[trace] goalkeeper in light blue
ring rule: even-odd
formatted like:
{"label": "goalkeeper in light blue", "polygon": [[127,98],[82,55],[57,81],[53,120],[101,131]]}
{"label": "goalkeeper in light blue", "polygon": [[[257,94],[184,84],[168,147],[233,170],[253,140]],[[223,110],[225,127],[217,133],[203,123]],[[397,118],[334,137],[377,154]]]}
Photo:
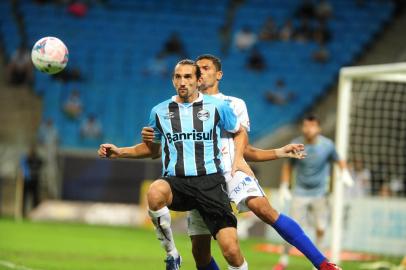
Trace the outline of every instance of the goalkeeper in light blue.
{"label": "goalkeeper in light blue", "polygon": [[[313,220],[310,223],[315,226],[316,244],[320,249],[327,225],[329,211],[328,206],[327,196],[329,188],[330,172],[332,163],[337,163],[341,170],[340,180],[347,186],[352,186],[353,182],[345,161],[340,159],[337,153],[333,142],[320,134],[321,131],[319,119],[315,116],[311,115],[304,118],[302,124],[302,136],[295,138],[291,143],[297,143],[304,144],[307,155],[306,159],[291,159],[283,165],[282,169],[280,191],[279,191],[282,206],[288,200],[292,200],[290,210],[290,216],[302,225],[304,224],[308,216],[312,216]],[[278,264],[272,269],[277,270],[283,270],[287,268],[289,262],[288,257],[290,247],[287,243]],[[293,197],[289,190],[289,186],[291,178],[294,178]]]}

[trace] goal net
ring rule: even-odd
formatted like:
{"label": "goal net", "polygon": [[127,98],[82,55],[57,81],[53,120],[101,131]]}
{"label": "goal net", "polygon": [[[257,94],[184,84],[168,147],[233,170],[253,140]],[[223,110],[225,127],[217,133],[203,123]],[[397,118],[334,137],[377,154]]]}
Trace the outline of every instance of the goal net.
{"label": "goal net", "polygon": [[[349,163],[355,182],[354,186],[350,188],[344,187],[340,181],[334,181],[333,193],[332,234],[331,241],[332,257],[333,261],[340,261],[344,250],[358,251],[377,255],[376,260],[386,261],[393,263],[406,254],[406,63],[391,64],[343,68],[340,73],[336,137],[337,150],[340,156]],[[335,180],[339,175],[339,169],[335,167]]]}

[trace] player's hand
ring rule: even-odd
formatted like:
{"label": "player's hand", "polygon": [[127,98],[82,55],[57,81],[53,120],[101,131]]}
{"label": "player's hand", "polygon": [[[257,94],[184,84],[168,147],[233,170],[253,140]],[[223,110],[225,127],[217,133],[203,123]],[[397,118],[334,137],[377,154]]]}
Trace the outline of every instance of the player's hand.
{"label": "player's hand", "polygon": [[154,138],[154,129],[151,127],[143,127],[142,132],[141,130],[142,140],[145,142],[153,142]]}
{"label": "player's hand", "polygon": [[292,196],[288,186],[289,184],[286,182],[282,182],[279,189],[279,202],[281,207],[285,207],[284,206],[286,202],[291,200],[292,198]]}
{"label": "player's hand", "polygon": [[120,155],[120,149],[113,144],[109,144],[107,143],[105,144],[101,144],[98,150],[98,153],[99,157],[104,158],[118,158]]}
{"label": "player's hand", "polygon": [[307,154],[304,150],[305,149],[303,144],[289,144],[277,149],[276,150],[276,154],[278,157],[279,158],[288,158],[303,159],[305,158]]}
{"label": "player's hand", "polygon": [[250,176],[255,177],[255,176],[249,165],[248,165],[244,159],[240,159],[238,160],[234,160],[232,167],[232,170],[231,175],[234,176],[237,171],[241,171],[245,173]]}
{"label": "player's hand", "polygon": [[352,187],[354,185],[354,181],[351,174],[348,169],[342,169],[341,172],[340,179],[344,185],[346,185],[348,187]]}

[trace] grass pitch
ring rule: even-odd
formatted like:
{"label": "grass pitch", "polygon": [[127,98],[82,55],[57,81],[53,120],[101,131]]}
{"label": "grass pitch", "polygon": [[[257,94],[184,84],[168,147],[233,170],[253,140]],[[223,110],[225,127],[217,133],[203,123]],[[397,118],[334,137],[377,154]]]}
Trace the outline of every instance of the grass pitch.
{"label": "grass pitch", "polygon": [[[15,222],[9,219],[0,219],[0,269],[41,270],[129,270],[140,269],[154,270],[165,269],[163,261],[165,256],[164,252],[155,236],[154,232],[150,230],[126,227],[93,226],[80,224],[54,223],[36,223],[27,221]],[[261,253],[254,250],[254,245],[263,242],[259,239],[241,241],[241,247],[251,269],[256,270],[269,270],[278,261],[278,255]],[[183,258],[182,269],[187,270],[196,269],[192,258],[189,238],[185,235],[177,234],[175,238],[176,244]],[[291,257],[291,263],[289,269],[296,270],[308,270],[312,269],[310,264],[305,258]],[[228,269],[215,241],[212,246],[214,256],[222,269]],[[348,270],[359,269],[359,262],[347,262],[342,264],[343,269]]]}

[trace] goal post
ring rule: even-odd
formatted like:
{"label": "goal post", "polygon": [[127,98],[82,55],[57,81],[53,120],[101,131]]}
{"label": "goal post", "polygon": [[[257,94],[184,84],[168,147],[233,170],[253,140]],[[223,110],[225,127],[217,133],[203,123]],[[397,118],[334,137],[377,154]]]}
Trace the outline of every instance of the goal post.
{"label": "goal post", "polygon": [[[341,159],[348,160],[360,159],[371,168],[372,175],[380,175],[379,181],[371,177],[372,195],[377,195],[375,187],[381,185],[380,181],[386,181],[398,176],[400,184],[405,183],[406,148],[396,151],[396,141],[406,140],[406,130],[401,129],[406,125],[406,117],[402,116],[406,114],[406,63],[396,63],[378,65],[351,67],[345,67],[340,70],[338,90],[338,101],[336,131],[336,148]],[[331,259],[335,262],[340,262],[340,256],[343,245],[344,196],[345,191],[341,181],[334,181],[333,188],[333,196],[331,248]],[[405,196],[405,187],[400,187],[398,196]],[[339,169],[335,165],[334,172],[334,179],[338,179]],[[402,125],[397,131],[395,125]]]}

